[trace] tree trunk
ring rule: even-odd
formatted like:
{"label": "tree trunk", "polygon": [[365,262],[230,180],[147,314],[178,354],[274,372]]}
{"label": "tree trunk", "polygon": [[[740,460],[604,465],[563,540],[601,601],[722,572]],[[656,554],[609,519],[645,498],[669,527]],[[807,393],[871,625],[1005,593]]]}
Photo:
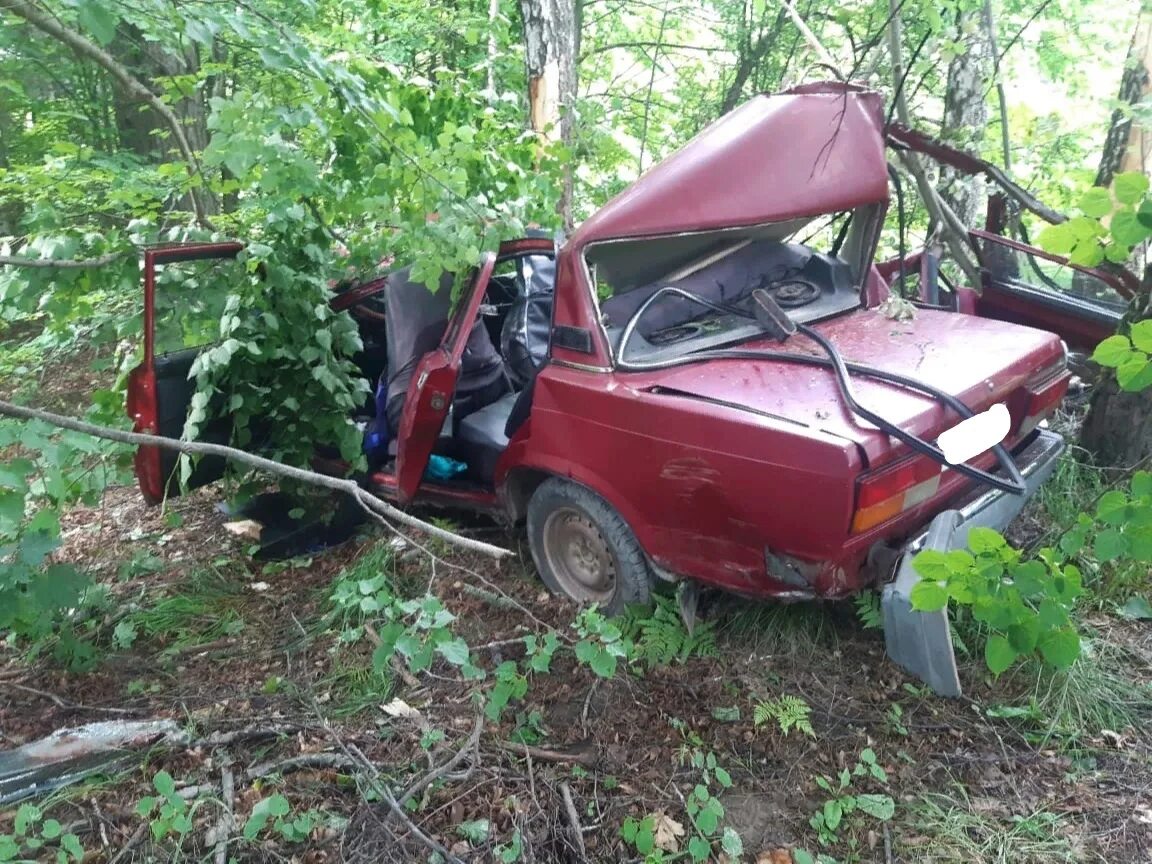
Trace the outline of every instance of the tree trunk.
{"label": "tree trunk", "polygon": [[[960,31],[961,51],[949,63],[942,129],[944,139],[955,146],[978,152],[988,123],[986,95],[993,65],[992,49],[989,41],[990,23],[983,20],[983,10],[957,14],[957,20]],[[944,166],[941,172],[940,194],[966,227],[975,227],[981,224],[985,203],[985,185],[983,176],[962,174]]]}
{"label": "tree trunk", "polygon": [[[529,122],[531,128],[544,144],[558,139],[566,145],[571,143],[573,130],[572,115],[577,89],[576,55],[578,43],[577,22],[581,19],[580,0],[520,0],[524,29]],[[560,212],[565,228],[571,228],[572,177],[570,170],[566,170]]]}
{"label": "tree trunk", "polygon": [[1150,76],[1149,69],[1152,64],[1152,15],[1142,12],[1138,17],[1132,41],[1129,47],[1117,102],[1124,104],[1113,112],[1095,183],[1099,186],[1109,186],[1115,174],[1133,170],[1146,172],[1152,149],[1152,136],[1141,127],[1133,125],[1131,112],[1124,109],[1140,102],[1150,92]]}
{"label": "tree trunk", "polygon": [[[1152,389],[1136,393],[1121,391],[1114,375],[1105,369],[1092,394],[1088,411],[1080,432],[1080,444],[1093,455],[1099,464],[1128,467],[1152,456]],[[1096,180],[1096,185],[1109,186],[1115,175],[1127,171],[1147,171],[1152,148],[1152,135],[1132,123],[1130,113],[1118,108],[1113,114]],[[1118,99],[1127,105],[1139,103],[1150,91],[1150,70],[1152,66],[1152,16],[1142,13],[1139,17],[1128,53]],[[1120,332],[1125,332],[1132,323],[1152,316],[1152,267],[1145,267],[1140,294],[1132,302],[1120,327]],[[1142,258],[1146,251],[1137,249],[1134,257]]]}
{"label": "tree trunk", "polygon": [[[1103,370],[1093,390],[1088,411],[1080,431],[1080,444],[1094,456],[1097,464],[1120,467],[1131,467],[1152,457],[1152,388],[1137,392],[1127,392],[1120,389],[1115,375],[1109,370]],[[1120,328],[1123,333],[1132,323],[1149,317],[1152,310],[1149,299],[1152,288],[1152,266],[1145,269],[1140,293],[1133,301]]]}

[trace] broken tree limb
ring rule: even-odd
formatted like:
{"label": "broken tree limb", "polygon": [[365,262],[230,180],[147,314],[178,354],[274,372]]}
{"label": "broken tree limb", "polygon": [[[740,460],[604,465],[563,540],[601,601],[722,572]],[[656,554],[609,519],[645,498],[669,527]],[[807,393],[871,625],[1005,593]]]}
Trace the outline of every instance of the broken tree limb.
{"label": "broken tree limb", "polygon": [[0,399],[0,415],[25,420],[39,420],[57,427],[103,439],[136,446],[154,446],[187,454],[216,456],[279,476],[349,494],[374,518],[395,531],[389,520],[423,532],[464,549],[482,553],[497,559],[515,555],[511,551],[444,530],[402,511],[364,489],[353,481],[295,467],[225,445],[187,441],[105,427],[39,409],[24,407]]}
{"label": "broken tree limb", "polygon": [[[952,256],[973,287],[978,288],[981,283],[979,269],[971,254],[967,239],[967,229],[931,184],[923,167],[914,155],[901,152],[900,158],[915,180],[919,192],[931,217],[943,227],[943,238]],[[904,77],[904,69],[901,44],[902,36],[902,23],[897,0],[890,0],[890,18],[888,30],[888,39],[894,85],[897,89],[894,96],[897,117],[904,126],[911,127],[907,100],[901,83]]]}
{"label": "broken tree limb", "polygon": [[103,267],[124,257],[128,253],[122,252],[115,252],[88,259],[55,259],[0,255],[0,266],[9,266],[27,268],[84,269]]}

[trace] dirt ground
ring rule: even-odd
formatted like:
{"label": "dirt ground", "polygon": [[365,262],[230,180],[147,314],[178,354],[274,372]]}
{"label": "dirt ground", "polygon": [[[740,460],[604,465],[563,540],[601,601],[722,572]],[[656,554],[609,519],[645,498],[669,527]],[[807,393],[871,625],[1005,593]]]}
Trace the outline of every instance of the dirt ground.
{"label": "dirt ground", "polygon": [[[367,529],[337,548],[289,562],[258,562],[250,556],[250,538],[228,532],[215,487],[148,508],[132,486],[111,487],[96,506],[75,508],[64,516],[62,559],[85,565],[107,595],[88,629],[99,650],[89,669],[70,670],[49,656],[0,642],[0,752],[62,729],[107,720],[170,719],[187,739],[134,752],[119,768],[36,798],[39,808],[80,839],[86,861],[296,861],[639,862],[645,857],[620,832],[627,821],[651,817],[664,853],[648,860],[689,860],[690,806],[699,806],[701,781],[723,804],[723,820],[743,841],[739,856],[711,846],[715,862],[804,863],[804,850],[842,862],[1152,862],[1152,635],[1146,622],[1123,620],[1103,609],[1088,618],[1088,655],[1067,675],[1046,675],[1028,667],[992,682],[978,651],[962,654],[963,699],[933,697],[885,658],[881,631],[865,628],[851,603],[782,607],[708,594],[701,617],[715,635],[715,651],[664,665],[623,664],[611,678],[600,678],[565,648],[494,723],[481,710],[501,663],[525,658],[524,637],[554,632],[570,647],[575,607],[546,594],[536,577],[521,535],[481,521],[459,520],[456,528],[518,553],[503,563],[429,544],[438,561],[384,531]],[[426,670],[372,666],[375,634],[341,619],[330,598],[335,582],[382,577],[398,595],[435,594],[451,614],[485,680],[468,681],[439,655]],[[890,820],[850,814],[823,846],[811,821],[826,805],[846,768],[852,795],[890,796],[896,806]],[[756,704],[783,696],[804,700],[814,734],[754,722]],[[191,820],[183,833],[166,830],[159,809],[139,811],[166,771]],[[243,836],[249,818],[275,794],[288,800],[290,826]],[[45,379],[43,404],[67,410],[93,382],[56,375]],[[1044,533],[1043,519],[1033,514],[1019,523],[1023,541]],[[0,852],[17,816],[15,804],[0,812]],[[56,860],[57,842],[24,852],[34,859]],[[853,771],[872,752],[881,774]],[[722,766],[732,781],[726,789],[708,764]]]}
{"label": "dirt ground", "polygon": [[[1127,727],[1112,729],[1052,728],[1049,717],[1028,707],[1037,682],[1021,676],[992,684],[974,661],[965,668],[966,697],[950,701],[926,694],[885,658],[879,631],[862,629],[851,607],[756,607],[719,596],[706,599],[704,617],[717,632],[717,655],[619,673],[604,681],[564,653],[496,723],[484,722],[477,745],[419,794],[412,824],[462,860],[591,861],[641,860],[619,835],[624,819],[662,813],[686,825],[685,800],[700,778],[686,753],[712,752],[733,781],[721,794],[726,824],[742,837],[745,861],[789,861],[792,847],[819,849],[809,820],[828,796],[815,781],[852,767],[865,747],[873,749],[888,778],[869,787],[896,800],[892,821],[853,821],[825,851],[840,861],[1152,861],[1148,716],[1152,643],[1145,625],[1101,620],[1108,642],[1123,649],[1129,681]],[[129,769],[54,793],[50,811],[81,837],[90,861],[165,860],[175,854],[172,839],[154,841],[135,809],[161,768],[208,800],[220,801],[220,765],[229,763],[237,780],[232,805],[241,824],[255,803],[275,789],[298,811],[324,815],[303,840],[232,841],[226,854],[237,860],[428,861],[428,848],[351,780],[360,754],[397,790],[450,759],[466,742],[479,714],[472,689],[442,660],[421,674],[371,675],[368,642],[340,648],[337,628],[324,621],[329,587],[339,574],[391,540],[373,531],[294,566],[259,564],[246,555],[246,540],[229,535],[211,489],[171,502],[165,510],[145,506],[132,488],[115,488],[98,508],[75,510],[66,517],[64,557],[89,562],[110,593],[105,631],[119,619],[136,621],[136,637],[81,673],[7,650],[0,672],[0,747],[12,748],[61,728],[112,718],[171,718],[190,730],[192,744],[145,752]],[[519,537],[482,524],[471,529],[485,540],[508,543],[523,556],[503,565],[474,556],[452,556],[435,567],[411,546],[393,556],[395,584],[431,585],[486,670],[522,656],[524,634],[569,630],[575,609],[541,591]],[[753,724],[755,701],[786,692],[809,704],[814,737]],[[181,853],[196,860],[214,853],[204,836],[218,819],[217,807],[205,806]],[[496,846],[520,831],[522,858],[501,858]],[[487,819],[487,834],[473,843],[455,827]],[[163,601],[187,592],[198,598],[193,609],[166,609]],[[395,717],[383,708],[397,698],[419,714]],[[329,761],[296,767],[286,759],[317,754]],[[444,732],[426,751],[420,741],[429,728]],[[269,763],[284,763],[280,772],[253,771]]]}

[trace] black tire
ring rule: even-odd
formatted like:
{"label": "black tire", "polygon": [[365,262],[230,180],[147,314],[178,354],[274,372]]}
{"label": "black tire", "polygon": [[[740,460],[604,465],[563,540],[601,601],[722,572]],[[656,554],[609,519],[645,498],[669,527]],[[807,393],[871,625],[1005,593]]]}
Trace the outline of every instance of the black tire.
{"label": "black tire", "polygon": [[561,478],[550,478],[538,487],[529,501],[527,519],[529,545],[541,579],[552,592],[570,598],[583,605],[596,602],[608,615],[618,615],[630,604],[649,604],[654,578],[641,547],[627,524],[609,504],[585,487]]}

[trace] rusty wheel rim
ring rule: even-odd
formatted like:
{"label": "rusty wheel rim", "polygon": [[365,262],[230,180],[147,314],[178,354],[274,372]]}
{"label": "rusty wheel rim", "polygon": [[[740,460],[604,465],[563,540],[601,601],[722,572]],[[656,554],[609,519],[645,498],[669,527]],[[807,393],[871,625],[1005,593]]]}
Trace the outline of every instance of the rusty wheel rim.
{"label": "rusty wheel rim", "polygon": [[604,603],[611,599],[616,583],[616,563],[607,543],[598,529],[589,517],[576,508],[564,507],[553,511],[547,518],[543,527],[544,550],[549,568],[565,592],[578,601]]}

